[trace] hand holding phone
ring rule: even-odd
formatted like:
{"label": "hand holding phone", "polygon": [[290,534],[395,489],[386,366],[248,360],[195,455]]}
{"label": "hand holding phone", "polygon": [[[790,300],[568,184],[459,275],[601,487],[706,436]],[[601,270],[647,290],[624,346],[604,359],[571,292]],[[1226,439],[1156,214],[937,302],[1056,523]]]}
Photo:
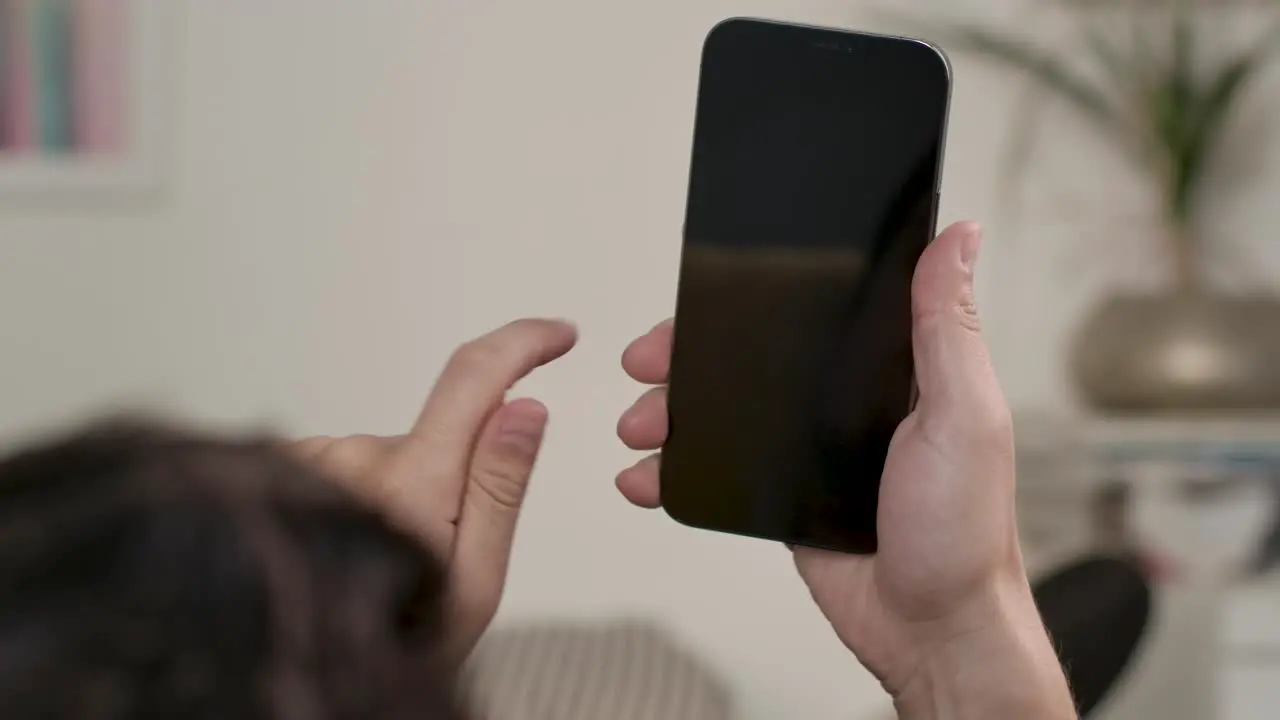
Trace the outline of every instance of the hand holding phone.
{"label": "hand holding phone", "polygon": [[[935,708],[950,708],[953,716],[1075,718],[1071,695],[1032,598],[1019,547],[1015,520],[1013,442],[1008,411],[979,332],[972,291],[973,263],[977,253],[978,227],[966,223],[950,227],[925,251],[916,268],[911,295],[914,368],[920,394],[914,410],[897,430],[885,462],[878,503],[879,549],[875,556],[845,554],[804,547],[795,548],[795,562],[813,597],[841,639],[878,678],[897,701],[901,717],[931,717]],[[664,385],[670,375],[674,325],[668,320],[631,344],[622,358],[626,373],[641,383],[654,386],[619,421],[618,433],[628,447],[646,452],[662,447],[670,425]],[[655,509],[663,504],[658,472],[664,457],[655,455],[620,473],[616,483],[632,504]],[[954,704],[980,709],[966,716]]]}
{"label": "hand holding phone", "polygon": [[1036,609],[1021,557],[1014,514],[1013,442],[1009,414],[979,333],[971,285],[979,241],[975,224],[953,225],[930,246],[949,90],[947,65],[932,47],[913,41],[735,19],[710,34],[704,54],[689,204],[676,321],[662,324],[626,349],[624,369],[651,389],[619,420],[619,435],[632,450],[664,450],[618,475],[619,490],[636,505],[661,507],[689,525],[789,542],[804,581],[839,636],[892,694],[901,717],[1075,717],[1072,697]]}

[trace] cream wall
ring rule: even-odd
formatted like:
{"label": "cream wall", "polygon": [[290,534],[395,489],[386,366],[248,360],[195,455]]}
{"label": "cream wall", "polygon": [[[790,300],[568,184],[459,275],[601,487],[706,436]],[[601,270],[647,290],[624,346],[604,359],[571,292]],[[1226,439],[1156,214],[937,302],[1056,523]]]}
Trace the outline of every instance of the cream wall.
{"label": "cream wall", "polygon": [[[738,689],[746,718],[858,718],[882,702],[875,685],[833,640],[779,547],[682,530],[662,516],[627,509],[612,488],[613,473],[633,459],[612,436],[615,417],[636,392],[617,368],[626,341],[671,312],[700,39],[723,16],[750,14],[850,25],[861,23],[853,3],[834,0],[647,0],[643,2],[475,0],[191,0],[182,27],[171,179],[157,196],[127,203],[0,204],[0,436],[12,438],[126,401],[221,422],[269,423],[298,432],[396,431],[409,420],[453,345],[517,315],[563,315],[580,322],[584,343],[569,359],[535,377],[524,388],[552,406],[554,427],[522,531],[505,617],[633,613],[656,614],[709,654]],[[993,346],[1010,395],[1019,406],[1061,408],[1069,403],[1057,360],[1067,329],[1103,278],[1076,267],[1150,264],[1140,251],[1100,263],[1095,252],[1117,234],[1070,224],[1079,211],[1040,197],[1017,227],[998,214],[998,153],[1009,130],[1013,89],[1006,80],[959,58],[943,217],[994,220],[980,290]],[[1049,137],[1059,137],[1051,171],[1082,170],[1086,190],[1111,201],[1129,191],[1103,153],[1081,143],[1070,121],[1053,122]],[[1271,205],[1257,201],[1240,212],[1237,227],[1256,227],[1275,216]],[[1012,0],[969,0],[1002,15]],[[1067,253],[1086,234],[1093,249]]]}

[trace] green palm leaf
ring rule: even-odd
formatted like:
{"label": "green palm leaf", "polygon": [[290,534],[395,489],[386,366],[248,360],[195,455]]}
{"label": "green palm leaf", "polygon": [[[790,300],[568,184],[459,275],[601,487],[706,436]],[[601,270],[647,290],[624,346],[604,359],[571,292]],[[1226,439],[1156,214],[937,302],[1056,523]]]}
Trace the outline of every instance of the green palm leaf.
{"label": "green palm leaf", "polygon": [[[1245,89],[1280,47],[1280,23],[1270,28],[1250,49],[1226,63],[1206,71],[1201,65],[1191,1],[1176,0],[1167,24],[1152,31],[1149,19],[1134,12],[1129,29],[1131,35],[1122,46],[1110,36],[1111,26],[1083,23],[1081,27],[1089,61],[1101,71],[1098,81],[1078,71],[1080,57],[1066,57],[1038,47],[1020,36],[970,22],[948,21],[925,23],[898,15],[899,20],[951,50],[990,60],[1015,70],[1068,102],[1091,124],[1160,181],[1171,218],[1190,239],[1198,198],[1210,163],[1231,116]],[[1033,121],[1017,125],[1013,160],[1028,155]]]}
{"label": "green palm leaf", "polygon": [[1110,40],[1103,35],[1097,28],[1088,28],[1085,33],[1087,42],[1093,54],[1097,59],[1101,67],[1107,74],[1109,81],[1118,89],[1128,88],[1133,81],[1131,69],[1126,59],[1122,57]]}
{"label": "green palm leaf", "polygon": [[1117,110],[1106,94],[1070,69],[1060,59],[1048,52],[1039,49],[1021,39],[998,31],[966,24],[958,24],[939,29],[934,36],[943,46],[975,54],[1007,65],[1026,73],[1050,88],[1072,103],[1090,119],[1108,132],[1112,131],[1118,118]]}
{"label": "green palm leaf", "polygon": [[1217,148],[1228,120],[1244,90],[1280,45],[1280,24],[1276,24],[1251,48],[1223,66],[1203,83],[1196,84],[1183,105],[1178,106],[1179,92],[1171,87],[1165,112],[1177,120],[1165,120],[1166,144],[1170,169],[1169,205],[1174,217],[1187,222],[1195,212],[1194,206],[1200,183]]}
{"label": "green palm leaf", "polygon": [[1216,144],[1223,128],[1242,91],[1280,46],[1280,23],[1277,23],[1249,50],[1227,64],[1208,85],[1195,120],[1196,133],[1206,153],[1212,150]]}
{"label": "green palm leaf", "polygon": [[956,21],[930,22],[892,10],[883,9],[875,13],[886,21],[903,27],[921,37],[927,37],[949,50],[969,53],[1013,68],[1030,76],[1070,102],[1090,120],[1108,132],[1112,130],[1118,112],[1104,92],[1073,71],[1059,58],[1014,35],[970,23]]}

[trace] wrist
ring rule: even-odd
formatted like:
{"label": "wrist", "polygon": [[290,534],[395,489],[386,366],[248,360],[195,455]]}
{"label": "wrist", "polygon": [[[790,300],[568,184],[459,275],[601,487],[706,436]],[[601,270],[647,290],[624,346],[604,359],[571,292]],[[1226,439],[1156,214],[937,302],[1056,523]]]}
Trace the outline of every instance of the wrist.
{"label": "wrist", "polygon": [[895,697],[895,705],[902,720],[1075,720],[1077,716],[1067,681],[1025,581],[992,592],[975,616],[947,641],[935,646],[923,656],[912,680]]}

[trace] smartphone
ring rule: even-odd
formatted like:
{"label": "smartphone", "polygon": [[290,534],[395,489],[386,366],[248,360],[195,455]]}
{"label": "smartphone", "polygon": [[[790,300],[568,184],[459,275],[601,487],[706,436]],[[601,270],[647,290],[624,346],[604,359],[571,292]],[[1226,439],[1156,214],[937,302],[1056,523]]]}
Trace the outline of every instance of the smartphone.
{"label": "smartphone", "polygon": [[675,520],[694,527],[851,553],[876,551],[878,493],[890,440],[913,406],[915,394],[911,326],[911,284],[916,263],[934,234],[951,83],[950,66],[942,51],[922,41],[750,19],[734,19],[719,24],[707,37],[702,57],[669,390],[670,431],[663,452],[660,477],[663,506]]}

